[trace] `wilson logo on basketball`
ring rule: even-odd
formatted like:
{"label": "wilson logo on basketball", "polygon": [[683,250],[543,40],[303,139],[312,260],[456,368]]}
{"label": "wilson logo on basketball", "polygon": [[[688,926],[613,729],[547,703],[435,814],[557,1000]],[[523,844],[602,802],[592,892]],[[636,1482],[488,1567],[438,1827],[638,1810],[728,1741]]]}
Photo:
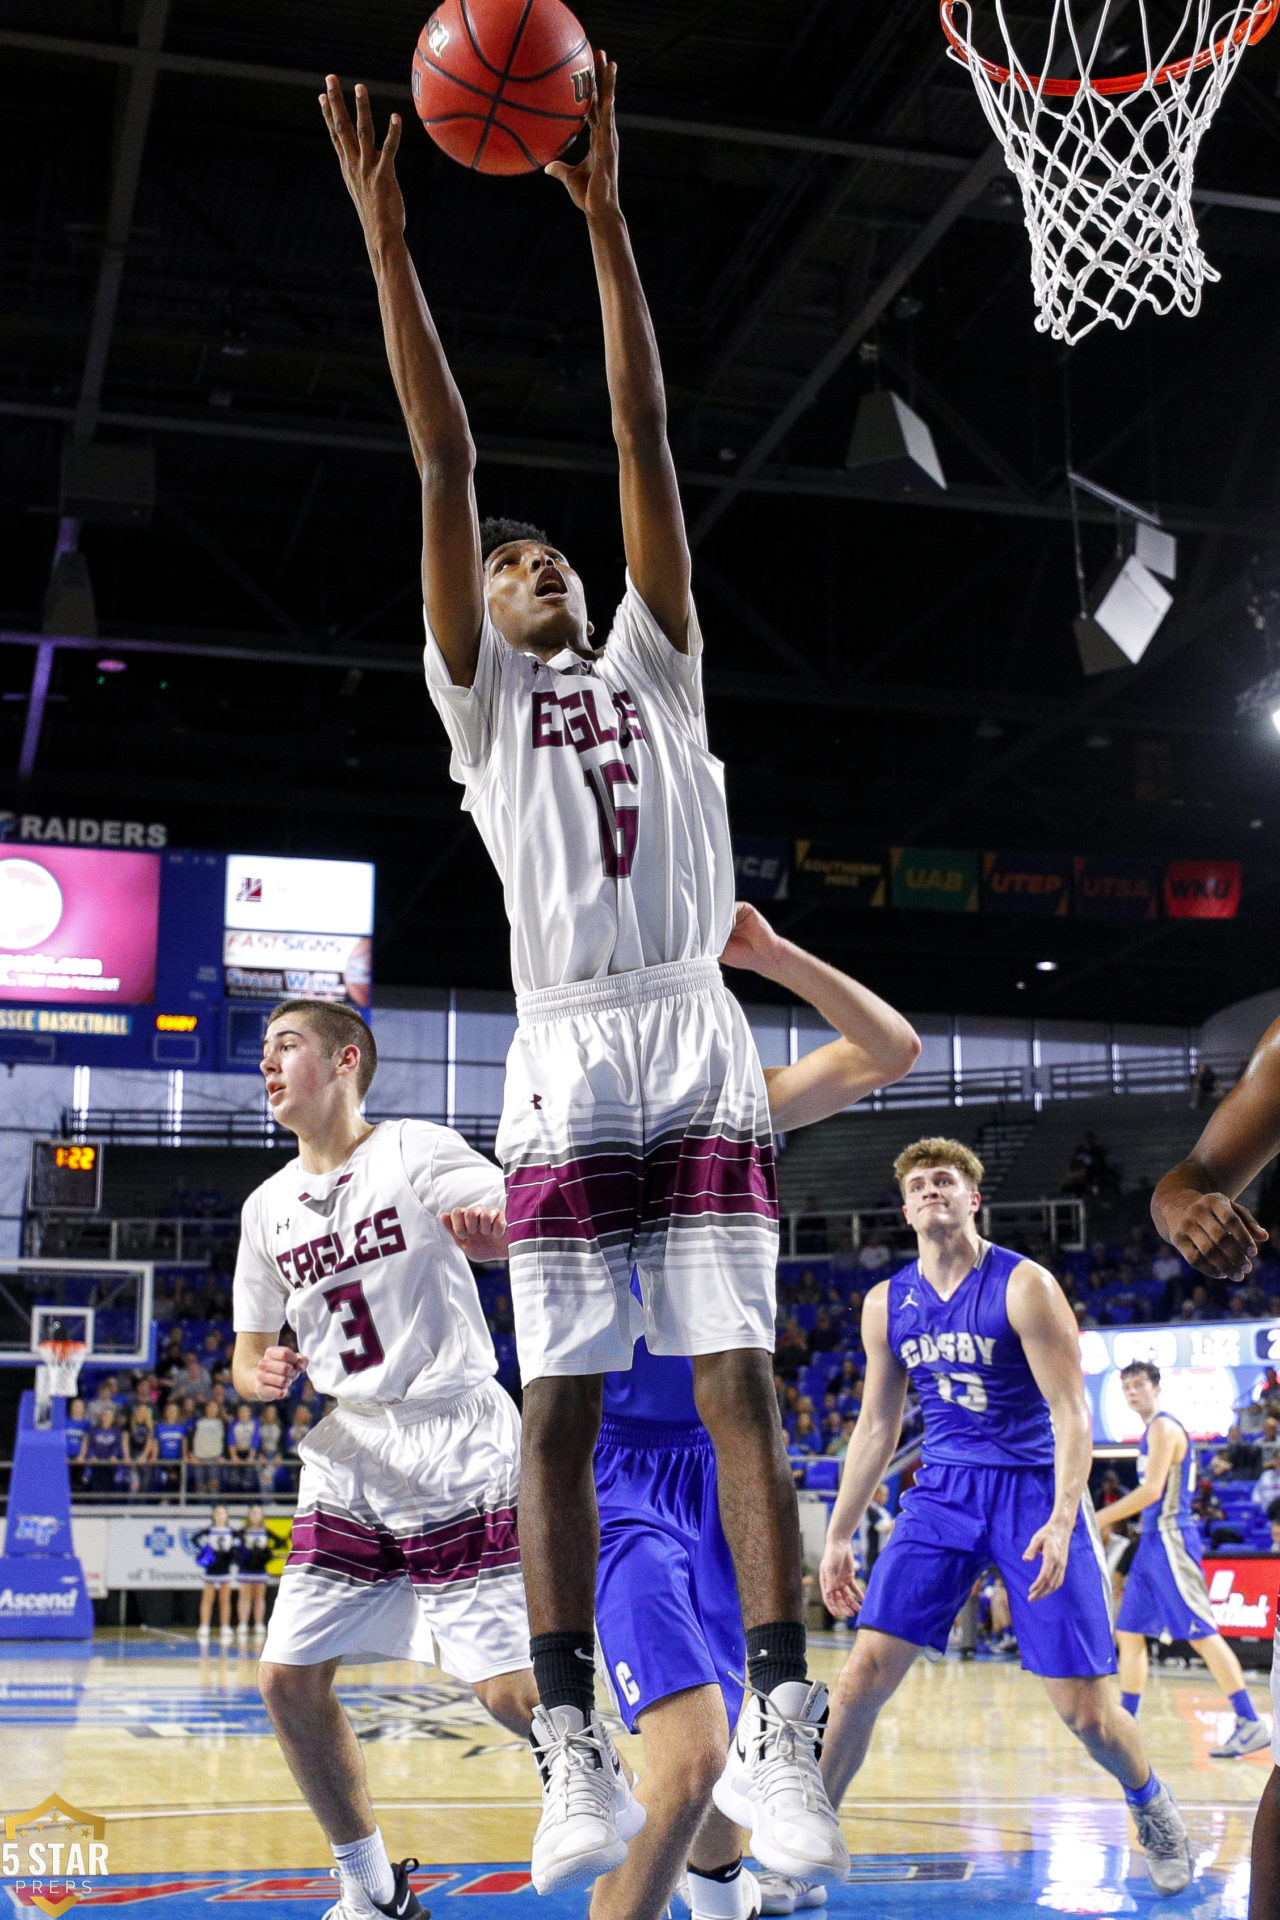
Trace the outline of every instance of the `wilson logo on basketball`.
{"label": "wilson logo on basketball", "polygon": [[9,1892],[19,1906],[34,1906],[55,1920],[96,1889],[93,1876],[107,1875],[106,1817],[78,1810],[55,1793],[34,1808],[5,1815],[3,1844],[0,1853],[0,1869],[10,1881]]}
{"label": "wilson logo on basketball", "polygon": [[575,101],[584,105],[590,101],[594,87],[594,73],[592,68],[589,66],[576,71],[572,75],[573,92]]}

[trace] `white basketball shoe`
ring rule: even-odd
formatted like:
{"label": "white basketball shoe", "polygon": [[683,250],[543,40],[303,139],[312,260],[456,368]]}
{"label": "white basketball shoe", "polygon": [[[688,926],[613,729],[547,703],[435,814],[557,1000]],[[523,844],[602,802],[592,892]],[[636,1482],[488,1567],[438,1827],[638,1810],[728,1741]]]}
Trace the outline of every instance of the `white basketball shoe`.
{"label": "white basketball shoe", "polygon": [[339,1900],[326,1911],[321,1920],[378,1920],[379,1915],[388,1916],[390,1920],[430,1920],[429,1910],[422,1907],[409,1881],[410,1871],[417,1869],[420,1863],[413,1857],[392,1864],[394,1886],[392,1899],[386,1904],[375,1902],[370,1894],[355,1881],[344,1877],[338,1869],[331,1869],[331,1876],[340,1883],[341,1893]]}
{"label": "white basketball shoe", "polygon": [[849,1853],[823,1784],[818,1764],[827,1714],[827,1690],[821,1682],[785,1681],[766,1696],[749,1687],[723,1773],[713,1789],[713,1800],[723,1815],[751,1832],[753,1853],[763,1869],[821,1885],[843,1884],[849,1872]]}
{"label": "white basketball shoe", "polygon": [[763,1872],[756,1877],[761,1898],[761,1911],[766,1916],[787,1916],[803,1909],[809,1909],[825,1904],[827,1900],[827,1888],[791,1876],[770,1872]]}
{"label": "white basketball shoe", "polygon": [[644,1807],[634,1798],[609,1734],[594,1711],[585,1721],[579,1709],[567,1705],[548,1709],[538,1706],[532,1715],[532,1741],[543,1783],[542,1814],[532,1845],[531,1875],[536,1892],[584,1887],[623,1863],[629,1842],[645,1826]]}
{"label": "white basketball shoe", "polygon": [[1152,1800],[1142,1809],[1131,1809],[1145,1857],[1146,1868],[1153,1887],[1157,1893],[1167,1896],[1182,1892],[1192,1881],[1194,1864],[1189,1836],[1177,1805],[1168,1789],[1162,1784]]}

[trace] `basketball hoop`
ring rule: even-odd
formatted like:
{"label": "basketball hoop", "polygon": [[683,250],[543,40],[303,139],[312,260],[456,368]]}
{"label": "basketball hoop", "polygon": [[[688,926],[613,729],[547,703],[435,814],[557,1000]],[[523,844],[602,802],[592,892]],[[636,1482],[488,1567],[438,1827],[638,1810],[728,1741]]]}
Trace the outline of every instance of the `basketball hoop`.
{"label": "basketball hoop", "polygon": [[[1161,48],[1153,41],[1147,0],[1135,0],[1145,66],[1124,76],[1096,75],[1111,6],[1102,4],[1096,26],[1088,30],[1072,14],[1072,0],[1054,0],[1040,72],[1034,75],[1020,62],[1000,0],[993,6],[1009,64],[984,57],[973,44],[970,0],[940,0],[940,18],[952,58],[969,68],[979,99],[1021,190],[1031,249],[1037,329],[1065,342],[1078,341],[1103,319],[1126,328],[1144,302],[1160,313],[1198,311],[1203,284],[1220,278],[1201,252],[1191,198],[1198,145],[1246,48],[1267,34],[1280,12],[1280,0],[1230,0],[1215,22],[1212,0],[1183,0],[1181,19]],[[1076,77],[1053,76],[1053,65],[1073,65]]]}
{"label": "basketball hoop", "polygon": [[38,1424],[48,1424],[48,1413],[53,1397],[70,1399],[75,1395],[79,1374],[87,1349],[87,1342],[68,1339],[54,1339],[39,1341],[40,1364],[36,1374],[36,1411]]}

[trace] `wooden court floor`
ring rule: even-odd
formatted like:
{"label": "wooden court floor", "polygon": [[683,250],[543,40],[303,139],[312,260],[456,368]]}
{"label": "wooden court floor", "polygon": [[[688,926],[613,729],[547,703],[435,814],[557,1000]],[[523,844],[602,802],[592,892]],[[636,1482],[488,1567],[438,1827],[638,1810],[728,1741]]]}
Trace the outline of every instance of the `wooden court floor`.
{"label": "wooden court floor", "polygon": [[[1230,1724],[1229,1711],[1203,1673],[1154,1672],[1141,1719],[1153,1763],[1181,1801],[1198,1855],[1197,1883],[1174,1903],[1153,1901],[1118,1792],[1058,1723],[1037,1680],[1007,1662],[918,1662],[881,1721],[877,1740],[842,1814],[855,1865],[855,1884],[831,1895],[832,1912],[893,1920],[900,1907],[951,1919],[998,1905],[1006,1917],[1031,1912],[1126,1913],[1156,1905],[1209,1920],[1242,1920],[1247,1899],[1247,1857],[1253,1810],[1271,1764],[1266,1754],[1235,1762],[1211,1761],[1208,1751]],[[169,1908],[166,1920],[227,1899],[287,1906],[280,1920],[323,1911],[331,1856],[282,1763],[257,1696],[251,1650],[198,1651],[190,1634],[100,1634],[91,1651],[8,1648],[0,1660],[0,1809],[29,1809],[55,1792],[76,1808],[107,1816],[111,1876],[85,1902]],[[490,1723],[469,1693],[434,1670],[388,1664],[344,1669],[339,1688],[364,1746],[372,1792],[393,1859],[415,1853],[432,1873],[437,1913],[450,1893],[470,1893],[483,1907],[522,1898],[530,1915],[585,1913],[583,1894],[539,1901],[522,1877],[537,1816],[536,1780],[528,1750]],[[814,1672],[831,1680],[843,1659],[839,1640],[814,1642]],[[623,1735],[619,1744],[637,1768],[643,1764],[639,1741]],[[1253,1683],[1259,1712],[1268,1709],[1265,1684]]]}

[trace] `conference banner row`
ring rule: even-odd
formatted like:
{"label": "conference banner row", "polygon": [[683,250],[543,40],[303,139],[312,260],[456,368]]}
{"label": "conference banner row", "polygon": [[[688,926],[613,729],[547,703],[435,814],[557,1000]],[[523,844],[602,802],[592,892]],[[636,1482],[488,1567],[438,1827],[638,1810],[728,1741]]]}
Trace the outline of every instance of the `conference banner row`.
{"label": "conference banner row", "polygon": [[1159,919],[1228,919],[1236,917],[1241,897],[1241,870],[1239,862],[1210,860],[1163,861],[1131,857],[1079,856],[899,846],[866,849],[834,841],[734,836],[738,895],[757,901],[793,900],[836,905],[858,913],[883,908],[1136,922]]}

